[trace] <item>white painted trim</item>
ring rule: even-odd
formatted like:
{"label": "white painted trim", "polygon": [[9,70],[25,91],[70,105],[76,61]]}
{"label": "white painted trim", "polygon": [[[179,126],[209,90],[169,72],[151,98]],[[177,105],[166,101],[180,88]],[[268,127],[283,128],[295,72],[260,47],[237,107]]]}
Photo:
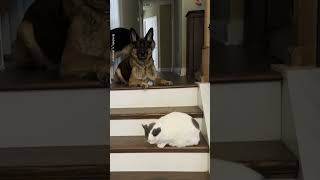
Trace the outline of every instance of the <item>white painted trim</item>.
{"label": "white painted trim", "polygon": [[111,153],[110,156],[110,171],[113,172],[125,172],[123,171],[130,172],[148,171],[167,172],[208,172],[209,168],[207,162],[209,158],[209,153]]}
{"label": "white painted trim", "polygon": [[187,70],[184,66],[182,69],[181,67],[181,72],[180,76],[186,76]]}
{"label": "white painted trim", "polygon": [[201,100],[199,106],[202,110],[204,113],[204,120],[205,120],[203,124],[202,125],[202,131],[205,136],[206,139],[209,145],[210,139],[210,83],[200,83],[199,86],[199,95]]}
{"label": "white painted trim", "polygon": [[175,50],[175,38],[176,34],[175,27],[175,19],[174,14],[175,16],[175,11],[174,0],[171,0],[171,15],[172,31],[171,29],[172,33],[172,38],[171,45],[172,43],[171,59],[171,72],[175,71],[174,70],[175,52],[174,54]]}
{"label": "white painted trim", "polygon": [[180,88],[158,89],[134,90],[114,90],[110,91],[110,108],[120,108],[151,107],[165,107],[188,106],[198,106],[198,100],[197,95],[198,91],[198,87],[193,87],[191,88]]}
{"label": "white painted trim", "polygon": [[[135,120],[129,119],[127,120],[111,120],[110,123],[110,136],[144,136],[144,131],[141,125],[144,124],[148,124],[157,121],[157,119],[139,119]],[[202,127],[202,118],[195,118],[201,127]]]}

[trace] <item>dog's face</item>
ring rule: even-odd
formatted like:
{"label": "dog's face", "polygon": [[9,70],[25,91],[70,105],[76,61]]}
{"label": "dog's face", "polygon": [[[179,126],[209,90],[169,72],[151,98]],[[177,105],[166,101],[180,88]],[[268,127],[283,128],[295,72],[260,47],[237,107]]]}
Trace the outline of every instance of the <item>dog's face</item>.
{"label": "dog's face", "polygon": [[155,45],[155,43],[153,39],[153,28],[150,28],[148,32],[144,38],[140,38],[139,36],[134,29],[131,29],[131,43],[133,46],[133,48],[131,54],[134,58],[138,60],[142,63],[144,63],[144,62],[152,57],[152,50],[154,49]]}

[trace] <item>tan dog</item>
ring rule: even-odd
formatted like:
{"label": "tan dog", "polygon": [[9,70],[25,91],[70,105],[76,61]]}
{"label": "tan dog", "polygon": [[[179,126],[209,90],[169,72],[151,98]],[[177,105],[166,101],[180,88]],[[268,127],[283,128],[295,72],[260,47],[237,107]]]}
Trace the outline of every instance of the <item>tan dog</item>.
{"label": "tan dog", "polygon": [[67,13],[71,20],[71,23],[68,34],[65,48],[62,60],[61,69],[62,76],[86,77],[88,73],[96,73],[99,80],[109,84],[110,60],[108,43],[109,35],[107,31],[107,16],[106,12],[108,7],[106,0],[85,0],[81,1],[77,0],[73,0],[73,3],[66,1],[65,7],[68,7],[67,3],[71,6],[76,4],[76,8],[65,8],[68,9],[72,9],[73,11]]}
{"label": "tan dog", "polygon": [[106,12],[109,7],[106,0],[36,0],[28,9],[22,22],[19,27],[17,37],[15,58],[17,61],[18,66],[28,66],[43,67],[47,69],[60,69],[62,77],[70,77],[83,78],[94,73],[99,79],[105,83],[109,82],[109,60],[108,35],[107,16]]}
{"label": "tan dog", "polygon": [[127,84],[131,87],[140,87],[147,88],[151,85],[157,85],[161,86],[172,85],[173,83],[169,81],[162,79],[158,74],[156,70],[152,56],[152,52],[155,46],[155,43],[153,39],[153,29],[151,28],[148,32],[144,38],[140,38],[134,29],[131,29],[131,43],[129,46],[133,48],[130,53],[130,57],[126,59],[121,62],[116,70],[115,79],[116,81],[120,81],[125,84]]}

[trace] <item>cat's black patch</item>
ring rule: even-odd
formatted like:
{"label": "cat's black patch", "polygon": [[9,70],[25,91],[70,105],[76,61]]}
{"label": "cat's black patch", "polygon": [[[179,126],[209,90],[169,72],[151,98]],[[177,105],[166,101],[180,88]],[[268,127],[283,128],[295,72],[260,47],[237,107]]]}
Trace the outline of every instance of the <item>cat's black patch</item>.
{"label": "cat's black patch", "polygon": [[192,119],[192,122],[194,126],[198,129],[200,129],[200,127],[198,123],[195,119]]}
{"label": "cat's black patch", "polygon": [[157,128],[152,131],[152,135],[155,136],[159,135],[160,131],[161,133],[161,128]]}
{"label": "cat's black patch", "polygon": [[142,125],[145,131],[145,137],[148,138],[148,136],[152,128],[154,127],[155,123],[151,123],[148,125]]}

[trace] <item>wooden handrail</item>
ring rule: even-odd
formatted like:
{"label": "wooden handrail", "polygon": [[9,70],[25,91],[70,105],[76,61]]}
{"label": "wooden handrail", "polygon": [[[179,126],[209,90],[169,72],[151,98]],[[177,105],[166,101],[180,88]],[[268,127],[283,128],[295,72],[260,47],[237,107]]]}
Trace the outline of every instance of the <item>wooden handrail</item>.
{"label": "wooden handrail", "polygon": [[211,1],[207,0],[205,4],[205,14],[204,19],[205,17],[204,24],[204,42],[202,52],[202,69],[201,82],[209,82],[209,70],[210,48],[210,28],[209,30],[210,22],[210,2]]}

